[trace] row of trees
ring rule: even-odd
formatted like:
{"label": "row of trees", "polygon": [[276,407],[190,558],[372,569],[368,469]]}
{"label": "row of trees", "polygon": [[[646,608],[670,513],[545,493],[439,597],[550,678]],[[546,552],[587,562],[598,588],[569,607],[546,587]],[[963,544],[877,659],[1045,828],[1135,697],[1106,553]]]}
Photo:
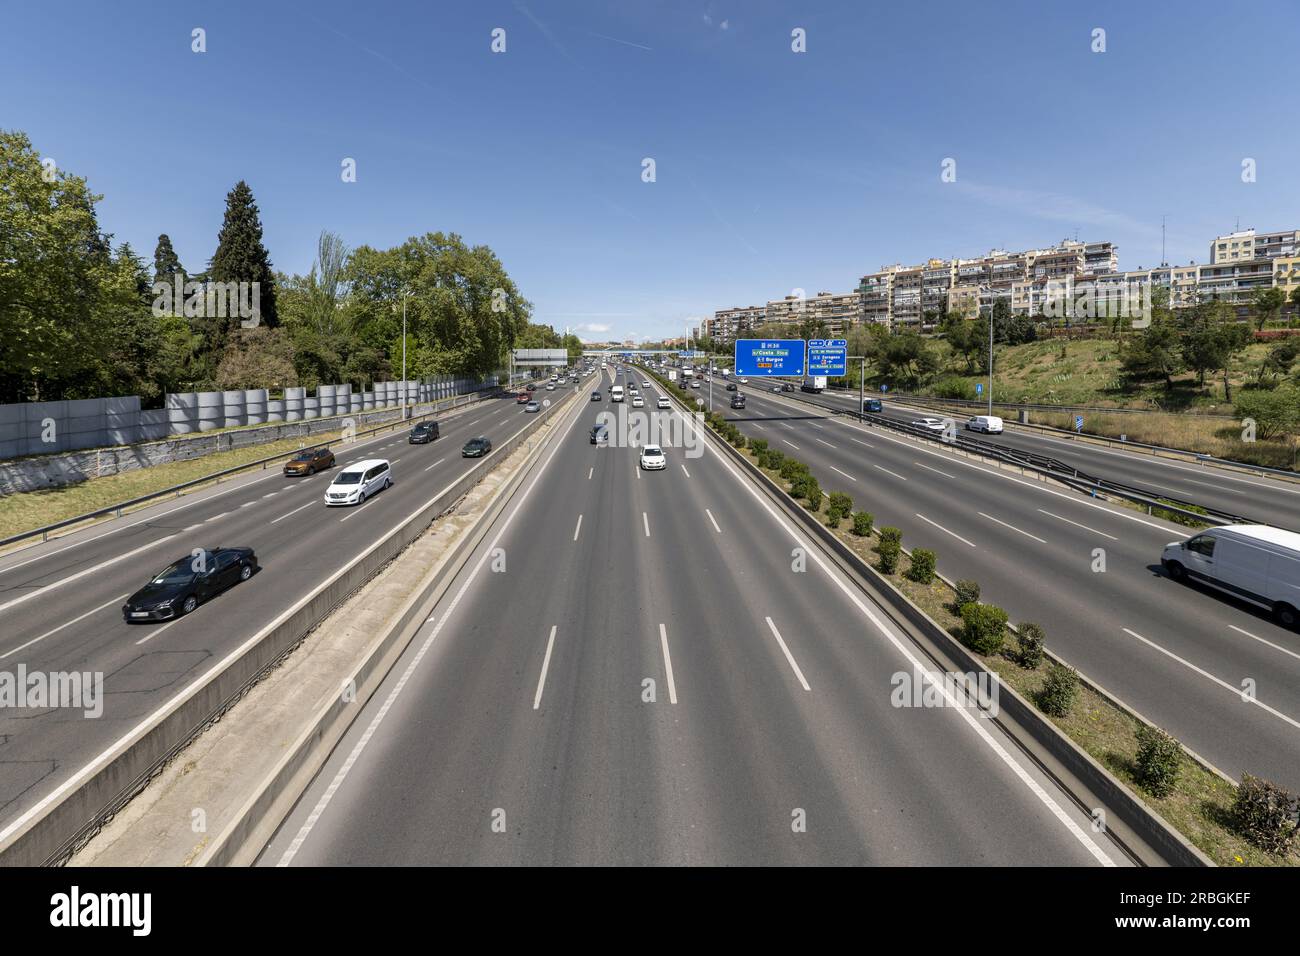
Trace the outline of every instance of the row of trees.
{"label": "row of trees", "polygon": [[[582,349],[579,340],[530,323],[531,308],[489,246],[469,246],[455,233],[430,232],[389,249],[349,248],[337,234],[321,232],[314,264],[306,276],[276,273],[263,240],[262,218],[250,187],[241,181],[230,191],[214,254],[202,272],[188,273],[166,233],[158,237],[151,269],[128,243],[117,244],[98,224],[95,207],[101,197],[89,192],[85,179],[45,164],[23,133],[0,131],[0,402],[138,394],[149,404],[174,391],[351,383],[357,387],[399,376],[404,343],[408,378],[442,374],[481,377],[503,367],[512,347],[567,347],[574,355]],[[156,295],[155,282],[178,288],[187,296],[211,283],[257,283],[259,308],[255,323],[232,311],[220,317],[185,308],[185,299]],[[406,306],[407,334],[402,338],[402,305]]]}

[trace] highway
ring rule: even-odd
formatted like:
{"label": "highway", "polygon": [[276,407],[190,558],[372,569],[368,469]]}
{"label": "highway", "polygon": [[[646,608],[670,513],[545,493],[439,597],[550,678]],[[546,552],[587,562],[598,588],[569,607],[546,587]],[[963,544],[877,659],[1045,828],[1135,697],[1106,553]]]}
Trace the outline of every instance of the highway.
{"label": "highway", "polygon": [[[1253,772],[1294,789],[1300,784],[1300,635],[1273,624],[1266,612],[1166,578],[1158,564],[1163,545],[1189,536],[1189,529],[954,454],[940,445],[820,412],[807,404],[761,391],[754,382],[746,389],[747,409],[731,410],[714,395],[715,403],[742,431],[808,463],[825,491],[850,493],[856,508],[873,512],[877,524],[901,527],[905,546],[935,549],[940,571],[951,579],[973,578],[983,586],[983,599],[1007,608],[1013,621],[1034,620],[1047,629],[1048,647],[1230,775]],[[1242,698],[1246,680],[1254,682],[1255,698]],[[1105,571],[1098,571],[1098,549],[1104,551]]]}
{"label": "highway", "polygon": [[[968,414],[953,414],[961,436],[990,441],[1022,451],[1051,457],[1091,475],[1142,488],[1160,496],[1170,496],[1293,530],[1300,530],[1300,483],[1260,476],[1229,468],[1204,466],[1185,460],[1111,448],[1100,444],[1045,434],[1031,429],[1016,427],[1008,418],[1005,430],[1000,436],[964,431],[965,420],[980,412],[972,409]],[[892,403],[887,395],[869,394],[883,400],[883,416],[906,423],[933,413],[916,406]],[[852,413],[858,406],[858,394],[829,391],[807,397],[813,401]],[[763,384],[755,378],[749,387],[750,392],[762,392]],[[715,379],[715,406],[720,381]]]}
{"label": "highway", "polygon": [[[278,469],[249,472],[221,484],[0,558],[0,670],[38,672],[103,672],[105,702],[102,717],[86,718],[81,710],[26,710],[6,708],[0,718],[0,827],[12,821],[187,685],[216,660],[233,650],[478,463],[460,456],[461,445],[472,436],[486,435],[499,444],[535,418],[508,396],[484,400],[443,421],[439,441],[411,446],[402,428],[335,448],[337,467],[310,477],[285,478]],[[120,610],[125,598],[163,567],[199,547],[252,546],[262,567],[253,578],[199,607],[193,614],[162,624],[127,625]],[[343,466],[367,457],[386,457],[392,464],[394,484],[357,508],[328,508],[321,499],[325,488]]]}
{"label": "highway", "polygon": [[[682,446],[666,447],[667,470],[642,473],[635,448],[589,444],[588,429],[609,402],[575,406],[526,484],[501,516],[261,856],[262,865],[575,864],[1126,864],[1115,846],[989,722],[961,708],[897,708],[891,705],[891,675],[912,670],[918,653],[873,604],[813,549],[798,572],[791,552],[809,543],[713,449],[691,458]],[[503,548],[507,570],[494,573],[487,558]]]}

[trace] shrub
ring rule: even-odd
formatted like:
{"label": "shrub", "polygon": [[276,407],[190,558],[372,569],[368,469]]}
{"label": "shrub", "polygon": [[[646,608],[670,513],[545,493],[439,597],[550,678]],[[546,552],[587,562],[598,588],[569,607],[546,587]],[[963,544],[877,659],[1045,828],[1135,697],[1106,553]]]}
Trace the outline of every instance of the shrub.
{"label": "shrub", "polygon": [[1289,849],[1297,833],[1295,799],[1286,789],[1245,772],[1237,791],[1232,812],[1236,828],[1249,842],[1269,852],[1281,854]]}
{"label": "shrub", "polygon": [[786,458],[782,465],[780,473],[782,478],[788,481],[793,481],[796,476],[809,473],[809,469],[807,465],[797,459],[791,458]]}
{"label": "shrub", "polygon": [[929,585],[933,580],[935,575],[936,555],[933,550],[922,548],[914,548],[911,555],[911,562],[907,575],[912,580],[918,583]]}
{"label": "shrub", "polygon": [[858,511],[852,515],[853,521],[853,534],[860,536],[868,536],[871,534],[874,521],[874,517],[871,513],[864,511]]}
{"label": "shrub", "polygon": [[835,508],[828,505],[826,516],[827,525],[833,529],[838,529],[841,522],[844,516],[842,512]]}
{"label": "shrub", "polygon": [[737,429],[732,438],[732,444],[736,447],[740,449],[746,448],[748,441],[747,437]]}
{"label": "shrub", "polygon": [[878,532],[880,545],[890,542],[901,549],[901,544],[902,534],[901,529],[891,526],[880,527]]}
{"label": "shrub", "polygon": [[830,506],[839,512],[843,515],[849,515],[852,511],[852,500],[850,496],[843,492],[835,492],[830,494],[829,501]]}
{"label": "shrub", "polygon": [[822,503],[822,493],[817,479],[811,475],[807,475],[804,480],[802,497],[806,498],[808,510],[815,512],[819,511]]}
{"label": "shrub", "polygon": [[981,590],[978,582],[970,579],[963,579],[956,582],[955,588],[956,592],[955,604],[960,614],[960,608],[967,604],[975,603],[979,601]]}
{"label": "shrub", "polygon": [[781,471],[783,467],[785,456],[783,451],[779,449],[769,449],[766,454],[767,467],[772,470]]}
{"label": "shrub", "polygon": [[1027,669],[1033,669],[1039,666],[1044,656],[1045,633],[1042,627],[1032,622],[1022,622],[1017,625],[1018,638],[1018,647],[1016,659],[1021,666]]}
{"label": "shrub", "polygon": [[977,397],[973,385],[965,380],[955,376],[945,376],[936,382],[930,391],[935,397],[948,399],[967,400],[973,400]]}
{"label": "shrub", "polygon": [[1000,650],[1005,639],[1005,629],[1008,619],[1008,613],[999,607],[990,604],[972,603],[962,607],[960,614],[963,622],[962,633],[962,641],[969,647],[982,654],[994,654]]}
{"label": "shrub", "polygon": [[1051,716],[1060,717],[1067,716],[1078,694],[1078,675],[1074,669],[1058,664],[1051,664],[1038,694],[1038,702],[1040,709]]}
{"label": "shrub", "polygon": [[760,438],[755,438],[750,441],[750,447],[757,455],[761,455],[767,451],[769,445],[768,440]]}
{"label": "shrub", "polygon": [[1137,768],[1137,781],[1153,796],[1159,798],[1166,796],[1172,791],[1178,775],[1182,748],[1175,739],[1160,729],[1144,725],[1137,730],[1138,751],[1136,760]]}
{"label": "shrub", "polygon": [[894,540],[881,540],[878,544],[876,549],[879,556],[879,569],[886,574],[893,574],[897,569],[901,553],[901,546]]}

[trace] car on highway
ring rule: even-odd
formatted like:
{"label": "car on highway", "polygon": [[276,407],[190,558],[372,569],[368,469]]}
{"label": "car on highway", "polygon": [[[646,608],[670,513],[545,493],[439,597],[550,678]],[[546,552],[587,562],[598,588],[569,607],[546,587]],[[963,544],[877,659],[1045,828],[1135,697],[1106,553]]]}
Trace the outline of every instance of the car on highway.
{"label": "car on highway", "polygon": [[199,549],[172,563],[150,578],[148,583],[128,597],[122,609],[125,620],[129,623],[168,620],[192,612],[198,605],[240,582],[248,580],[260,569],[252,547],[219,547],[212,549]]}
{"label": "car on highway", "polygon": [[536,387],[537,387],[535,383],[529,382],[525,387],[526,391],[530,392],[535,391]]}
{"label": "car on highway", "polygon": [[598,402],[602,401],[602,394],[598,391],[592,391],[590,400],[593,402]]}
{"label": "car on highway", "polygon": [[314,475],[317,471],[332,468],[335,464],[335,457],[333,453],[328,447],[321,446],[314,448],[302,450],[285,464],[283,473],[287,476],[295,476]]}
{"label": "car on highway", "polygon": [[385,459],[367,459],[347,466],[333,478],[332,482],[326,489],[323,499],[326,505],[354,505],[363,503],[368,497],[392,485],[390,462]]}
{"label": "car on highway", "polygon": [[599,446],[608,444],[609,436],[607,427],[603,425],[595,425],[590,432],[590,443]]}
{"label": "car on highway", "polygon": [[665,396],[660,396],[657,401],[657,408],[662,409],[666,409],[671,408],[671,401]]}
{"label": "car on highway", "polygon": [[414,426],[408,436],[408,444],[426,444],[439,439],[439,426],[437,422],[422,422]]}
{"label": "car on highway", "polygon": [[535,413],[540,411],[541,405],[535,401],[529,401],[524,408],[525,413]]}
{"label": "car on highway", "polygon": [[701,389],[701,382],[697,380],[691,381],[691,389]]}
{"label": "car on highway", "polygon": [[871,413],[880,413],[883,409],[882,402],[880,399],[872,398],[863,400],[862,412]]}
{"label": "car on highway", "polygon": [[738,390],[738,385],[734,382],[729,382],[726,387],[726,391],[731,391],[733,392]]}
{"label": "car on highway", "polygon": [[642,448],[639,461],[640,467],[644,470],[662,470],[666,468],[666,458],[661,448],[656,445],[647,445]]}
{"label": "car on highway", "polygon": [[730,406],[733,409],[744,409],[746,405],[746,396],[741,393],[737,393],[731,397]]}
{"label": "car on highway", "polygon": [[786,383],[782,385],[782,392],[794,392],[794,385],[791,383]]}
{"label": "car on highway", "polygon": [[780,393],[782,390],[782,386],[778,385],[773,385],[770,390],[771,392],[776,393]]}
{"label": "car on highway", "polygon": [[649,389],[651,387],[649,381],[643,381],[641,386],[645,389]]}
{"label": "car on highway", "polygon": [[467,458],[483,457],[492,450],[492,445],[489,439],[484,436],[480,436],[470,439],[462,448],[462,457]]}
{"label": "car on highway", "polygon": [[1162,553],[1161,565],[1175,581],[1194,581],[1268,610],[1283,627],[1296,628],[1300,619],[1300,533],[1269,526],[1240,524],[1208,529],[1186,540],[1167,544]]}
{"label": "car on highway", "polygon": [[749,384],[749,380],[745,377],[742,377],[737,380],[741,384]]}
{"label": "car on highway", "polygon": [[965,424],[965,430],[977,431],[989,434],[999,434],[1003,432],[1003,420],[997,416],[980,415],[970,418]]}
{"label": "car on highway", "polygon": [[909,423],[914,428],[935,433],[941,433],[945,431],[945,420],[933,417],[920,418]]}
{"label": "car on highway", "polygon": [[643,408],[645,403],[643,397],[639,395],[634,396],[631,402],[633,408]]}
{"label": "car on highway", "polygon": [[546,385],[546,390],[551,391],[556,390],[556,386],[553,382]]}
{"label": "car on highway", "polygon": [[529,401],[531,397],[528,391],[521,391],[516,397],[516,404],[525,404]]}

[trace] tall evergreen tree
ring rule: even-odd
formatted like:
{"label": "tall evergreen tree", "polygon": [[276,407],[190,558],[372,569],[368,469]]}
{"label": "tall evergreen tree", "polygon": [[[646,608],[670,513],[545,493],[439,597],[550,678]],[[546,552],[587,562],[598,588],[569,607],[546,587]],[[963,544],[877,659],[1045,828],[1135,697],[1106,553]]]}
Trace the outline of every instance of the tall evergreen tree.
{"label": "tall evergreen tree", "polygon": [[275,277],[268,253],[262,242],[263,231],[259,211],[250,187],[242,180],[228,193],[225,217],[218,238],[218,247],[208,267],[208,280],[215,282],[256,282],[260,284],[260,324],[272,327],[278,325],[275,291]]}
{"label": "tall evergreen tree", "polygon": [[177,255],[167,234],[161,234],[158,239],[154,255],[154,282],[165,282],[169,284],[173,284],[177,275],[181,277],[183,283],[188,277]]}

